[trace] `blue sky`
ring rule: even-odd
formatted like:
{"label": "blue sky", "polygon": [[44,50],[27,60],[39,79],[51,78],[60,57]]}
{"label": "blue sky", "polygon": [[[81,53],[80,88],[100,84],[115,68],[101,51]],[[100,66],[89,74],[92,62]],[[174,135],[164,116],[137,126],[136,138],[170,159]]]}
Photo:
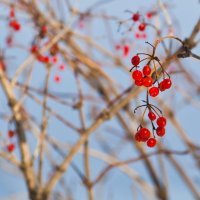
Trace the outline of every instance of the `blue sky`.
{"label": "blue sky", "polygon": [[[200,5],[197,0],[185,1],[187,0],[172,0],[168,1],[171,6],[170,13],[178,28],[177,33],[179,37],[183,39],[189,35],[199,16]],[[133,181],[125,175],[114,169],[107,177],[108,180],[103,188],[101,185],[96,187],[96,194],[98,194],[95,200],[108,200],[112,196],[113,200],[120,200],[124,199],[129,200],[133,199],[132,193],[133,185]],[[27,200],[26,189],[20,173],[15,171],[15,169],[10,166],[5,168],[0,169],[0,200],[15,199]],[[97,11],[105,12],[123,19],[129,17],[128,13],[123,12],[126,10],[139,11],[146,11],[157,1],[135,0],[114,0],[97,8]],[[189,135],[195,140],[199,140],[199,132],[198,127],[200,115],[199,111],[193,107],[188,105],[178,111],[176,116]],[[165,164],[168,169],[169,185],[169,200],[175,200],[179,199],[186,200],[193,199],[189,191],[177,173],[166,160]],[[65,177],[68,184],[72,184],[74,188],[76,200],[83,200],[87,199],[87,194],[73,170],[70,167]],[[69,143],[74,143],[79,137],[73,133],[69,136],[60,133],[66,133],[70,130],[63,129],[63,125],[58,123],[50,127],[52,135],[57,137],[58,140],[65,141]],[[59,88],[54,84],[49,85],[52,91],[65,91],[67,86],[67,92],[72,92],[76,89],[73,77],[68,74],[67,79],[63,79],[63,81]],[[199,178],[199,172],[194,170],[189,170],[194,168],[194,164],[189,156],[183,157],[176,157],[189,174],[192,179]],[[167,144],[171,147],[175,147],[178,149],[184,149],[180,140],[174,133],[174,129],[169,124],[168,131],[169,133],[163,142]],[[137,155],[130,144],[126,144],[119,156],[122,159],[133,157]],[[93,158],[91,160],[92,177],[95,177],[105,164],[97,159]],[[44,70],[37,64],[34,74],[37,81],[33,84],[39,88],[43,83],[43,78]],[[187,57],[183,62],[193,70],[195,74],[200,75],[199,66],[199,62]],[[24,29],[22,34],[16,35],[16,40],[25,43],[31,40],[30,33],[33,29]],[[15,49],[8,53],[10,55],[16,55],[16,59],[10,61],[11,65],[22,62],[27,56],[26,52],[19,55],[18,51]],[[131,165],[144,179],[150,181],[144,168],[141,161]],[[121,80],[121,84],[128,87],[130,82],[125,75],[121,75],[121,70],[114,72],[114,76],[116,80]],[[77,120],[77,116],[72,113],[70,109],[64,110],[59,105],[55,105],[60,112],[66,115],[73,122]],[[94,0],[80,0],[78,6],[81,10],[85,10],[89,6],[95,2]],[[40,116],[41,110],[31,102],[26,102],[30,112],[34,112],[35,115]],[[113,22],[112,26],[113,34],[116,41],[123,37],[117,30],[117,24]],[[94,35],[101,35],[102,23],[96,23],[92,31]],[[81,167],[82,163],[81,153],[74,158],[74,162]],[[0,91],[1,103],[2,107],[6,105],[6,100],[4,99],[2,91]],[[0,35],[0,46],[2,46],[3,38],[6,34],[5,26],[2,32],[2,38]],[[91,142],[92,149],[101,149],[96,142]],[[95,139],[96,135],[104,129],[101,126],[91,138],[91,140]],[[100,42],[105,47],[110,48],[106,38]],[[120,128],[116,120],[114,119],[110,122],[115,128]],[[1,119],[1,131],[5,131],[7,127]],[[181,86],[182,80],[178,78],[175,82]],[[195,53],[200,54],[200,48],[194,48]],[[84,89],[93,92],[85,83]],[[112,73],[112,69],[107,69],[106,73]],[[143,199],[142,195],[138,194],[138,199]],[[113,137],[108,135],[107,138],[111,140]],[[137,49],[133,49],[133,53],[137,53]],[[198,95],[193,97],[199,101]],[[4,166],[2,160],[0,160],[0,165]],[[33,143],[31,148],[35,148],[35,143]],[[3,7],[0,7],[0,11],[3,12]],[[180,97],[179,95],[176,100],[179,101]],[[57,73],[55,69],[52,74]],[[65,77],[68,71],[62,76]],[[170,100],[170,95],[166,99]],[[49,105],[54,105],[51,101]],[[153,162],[157,162],[153,157]],[[14,70],[17,66],[13,66]],[[141,42],[141,45],[146,45]],[[129,65],[128,60],[126,64]],[[12,69],[10,72],[12,76]],[[6,112],[7,110],[0,111]],[[89,120],[88,125],[91,123]],[[52,118],[52,122],[55,120]],[[56,188],[59,190],[59,186]],[[14,195],[14,198],[10,197]]]}

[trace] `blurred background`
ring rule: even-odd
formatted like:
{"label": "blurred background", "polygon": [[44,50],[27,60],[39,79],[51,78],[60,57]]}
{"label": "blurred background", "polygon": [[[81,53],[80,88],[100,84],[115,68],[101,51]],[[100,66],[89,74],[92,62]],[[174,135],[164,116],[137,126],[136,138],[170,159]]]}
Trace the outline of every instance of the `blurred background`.
{"label": "blurred background", "polygon": [[[164,188],[167,194],[163,199],[177,200],[178,199],[186,200],[199,199],[200,177],[199,171],[200,163],[200,144],[199,135],[200,103],[199,99],[200,85],[200,60],[191,57],[183,59],[174,59],[166,65],[166,70],[170,74],[173,84],[171,89],[163,93],[157,98],[151,101],[161,109],[168,120],[165,137],[158,139],[158,144],[156,148],[150,149],[143,143],[135,143],[134,136],[141,119],[143,109],[138,110],[134,115],[134,109],[141,104],[146,94],[144,89],[139,90],[135,88],[130,72],[132,56],[139,52],[151,52],[151,47],[144,42],[148,40],[152,45],[159,36],[174,35],[182,40],[189,38],[200,16],[200,5],[198,0],[145,1],[111,0],[104,1],[84,0],[18,1],[0,0],[0,48],[6,66],[5,75],[9,82],[14,81],[13,91],[18,102],[22,104],[24,110],[18,111],[25,117],[25,133],[30,151],[34,161],[33,169],[37,172],[39,160],[38,154],[40,141],[39,135],[41,130],[45,112],[47,122],[42,175],[44,184],[48,183],[49,178],[81,136],[81,130],[87,130],[95,121],[103,109],[110,106],[113,100],[129,88],[136,93],[131,100],[110,119],[105,121],[93,131],[87,141],[87,146],[83,145],[73,158],[69,167],[51,193],[49,199],[66,199],[83,200],[90,199],[87,186],[84,184],[83,177],[88,176],[85,167],[86,147],[89,152],[89,180],[94,181],[105,168],[114,162],[137,158],[144,153],[156,152],[161,148],[184,153],[158,154],[153,155],[148,158],[151,167],[141,158],[134,162],[114,167],[107,172],[92,188],[93,199],[97,200],[162,199],[156,191]],[[29,200],[28,191],[23,174],[17,167],[1,156],[0,161],[0,200]],[[9,156],[13,156],[20,161],[21,155],[17,134],[13,137],[8,137],[8,130],[16,131],[16,126],[10,106],[4,89],[0,86],[0,151]],[[58,47],[55,55],[48,50],[43,49],[43,54],[49,58],[49,63],[40,60],[30,50],[34,45],[41,49],[48,45],[50,40],[63,32],[63,34],[57,43]],[[172,55],[180,47],[180,43],[176,41],[166,40],[166,45],[170,50],[170,55],[166,55],[161,44],[156,52],[161,61]],[[139,22],[134,24],[131,18],[133,14],[138,12],[148,24],[144,33],[138,30]],[[9,15],[11,8],[15,9],[17,19],[21,26],[20,31],[12,30],[9,24],[11,20]],[[191,51],[200,56],[199,34],[195,38],[197,45]],[[44,20],[35,18],[33,10],[37,8]],[[43,37],[40,29],[42,25],[47,27],[47,32]],[[8,148],[8,144],[14,144],[15,148],[11,153]],[[18,70],[24,65],[25,66],[18,75]],[[154,177],[148,168],[153,168]],[[64,33],[67,26],[69,31]],[[47,102],[44,108],[45,97]],[[145,125],[150,126],[147,120]],[[80,109],[79,102],[83,104]],[[29,7],[33,2],[34,7]]]}

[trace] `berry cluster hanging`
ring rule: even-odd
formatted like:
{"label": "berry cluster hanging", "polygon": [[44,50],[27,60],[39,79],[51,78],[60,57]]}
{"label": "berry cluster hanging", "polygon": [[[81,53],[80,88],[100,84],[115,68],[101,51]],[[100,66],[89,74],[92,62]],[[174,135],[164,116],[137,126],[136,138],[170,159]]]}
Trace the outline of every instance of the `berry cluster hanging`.
{"label": "berry cluster hanging", "polygon": [[[157,136],[162,137],[165,135],[165,129],[167,122],[166,118],[163,115],[161,110],[156,106],[150,103],[150,97],[154,98],[159,95],[159,93],[164,91],[170,89],[172,85],[172,82],[170,76],[164,69],[160,61],[156,55],[155,57],[155,49],[156,47],[147,42],[145,43],[150,44],[153,49],[152,55],[145,53],[139,53],[131,58],[131,62],[133,66],[130,70],[132,73],[132,78],[136,86],[140,87],[142,86],[146,88],[146,99],[143,104],[135,108],[134,114],[138,108],[144,107],[144,111],[143,113],[141,122],[137,129],[135,136],[135,140],[139,142],[146,142],[148,147],[155,147],[157,142],[156,138]],[[152,127],[152,132],[149,128],[142,126],[145,115],[146,113]],[[161,75],[156,73],[157,69],[156,64],[162,68]],[[148,62],[143,65],[142,69],[142,62],[146,61]],[[141,59],[140,56],[145,56],[145,58]],[[152,74],[155,73],[155,76]],[[162,77],[161,79],[160,81],[160,77]]]}

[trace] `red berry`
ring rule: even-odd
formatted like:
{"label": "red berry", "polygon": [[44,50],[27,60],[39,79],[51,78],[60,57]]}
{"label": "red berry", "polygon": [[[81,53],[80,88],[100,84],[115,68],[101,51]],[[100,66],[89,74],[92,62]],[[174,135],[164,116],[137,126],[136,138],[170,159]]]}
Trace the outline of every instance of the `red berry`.
{"label": "red berry", "polygon": [[163,80],[163,85],[165,89],[169,89],[171,87],[172,83],[171,79],[168,78]]}
{"label": "red berry", "polygon": [[11,138],[15,135],[15,132],[13,130],[9,130],[8,133],[8,137]]}
{"label": "red berry", "polygon": [[144,66],[143,70],[143,74],[146,76],[150,75],[151,71],[151,70],[150,66],[146,65],[147,66]]}
{"label": "red berry", "polygon": [[141,80],[143,81],[143,86],[148,87],[152,86],[153,82],[153,79],[150,77],[145,77]]}
{"label": "red berry", "polygon": [[11,18],[15,17],[15,12],[14,8],[11,8],[10,11],[9,15]]}
{"label": "red berry", "polygon": [[139,142],[141,141],[140,132],[139,130],[135,135],[135,140]]}
{"label": "red berry", "polygon": [[48,29],[46,25],[43,25],[41,28],[41,32],[45,34],[46,33]]}
{"label": "red berry", "polygon": [[34,45],[33,44],[30,50],[32,53],[36,53],[38,50],[38,46]]}
{"label": "red berry", "polygon": [[151,134],[149,130],[146,128],[141,128],[139,132],[141,140],[142,141],[144,142],[148,140]]}
{"label": "red berry", "polygon": [[165,135],[165,128],[163,127],[157,127],[156,131],[157,135],[161,137]]}
{"label": "red berry", "polygon": [[149,89],[149,93],[151,97],[155,97],[159,94],[159,90],[158,87],[153,87]]}
{"label": "red berry", "polygon": [[154,13],[150,11],[151,12],[147,12],[146,14],[147,18],[150,18],[148,19],[152,18],[152,17]]}
{"label": "red berry", "polygon": [[154,121],[156,118],[156,116],[154,112],[150,111],[148,114],[149,119],[152,121]]}
{"label": "red berry", "polygon": [[166,118],[164,117],[159,117],[156,122],[159,127],[165,127],[167,122]]}
{"label": "red berry", "polygon": [[138,21],[140,16],[138,15],[140,14],[137,13],[133,14],[132,19],[132,20],[136,22],[137,21]]}
{"label": "red berry", "polygon": [[140,62],[140,57],[137,55],[136,55],[132,57],[131,61],[134,66],[138,66]]}
{"label": "red berry", "polygon": [[12,20],[9,22],[9,25],[12,29],[14,22],[14,20]]}
{"label": "red berry", "polygon": [[135,80],[135,85],[140,86],[144,85],[143,84],[142,79],[140,80]]}
{"label": "red berry", "polygon": [[40,54],[37,56],[38,61],[45,63],[48,63],[49,61],[49,57],[48,56],[44,56]]}
{"label": "red berry", "polygon": [[11,153],[12,152],[13,152],[15,148],[15,144],[11,143],[12,144],[8,144],[7,147],[7,151]]}
{"label": "red berry", "polygon": [[48,56],[44,56],[44,62],[47,63],[49,62],[49,57]]}
{"label": "red berry", "polygon": [[125,57],[128,56],[130,49],[131,48],[127,45],[124,45],[123,48],[123,54]]}
{"label": "red berry", "polygon": [[4,71],[6,70],[6,66],[4,62],[0,62],[0,69]]}
{"label": "red berry", "polygon": [[167,78],[168,79],[164,79],[159,85],[160,92],[161,91],[163,91],[170,88],[172,84],[172,83],[171,79]]}
{"label": "red berry", "polygon": [[59,70],[63,71],[64,69],[65,71],[65,66],[66,65],[62,64],[59,66]]}
{"label": "red berry", "polygon": [[15,30],[15,31],[19,31],[21,29],[21,25],[15,20],[11,20],[9,24],[9,26]]}
{"label": "red berry", "polygon": [[140,36],[144,39],[148,38],[147,37],[147,35],[148,34],[144,33]]}
{"label": "red berry", "polygon": [[149,140],[148,138],[147,145],[147,146],[152,148],[153,147],[155,146],[157,141],[156,140],[155,138],[150,138]]}
{"label": "red berry", "polygon": [[159,83],[159,89],[161,92],[165,91],[165,87],[164,86],[163,81]]}
{"label": "red berry", "polygon": [[56,75],[54,76],[54,80],[56,83],[60,83],[61,81],[61,77],[58,75]]}
{"label": "red berry", "polygon": [[15,31],[19,31],[21,29],[21,25],[18,23],[16,23],[14,27],[13,27]]}
{"label": "red berry", "polygon": [[143,23],[141,23],[138,27],[138,28],[140,31],[144,31],[146,27],[147,26]]}
{"label": "red berry", "polygon": [[132,77],[134,80],[138,80],[138,81],[142,79],[142,72],[139,70],[135,70],[134,72],[133,70]]}
{"label": "red berry", "polygon": [[135,33],[135,36],[138,40],[140,38],[140,34],[139,33]]}
{"label": "red berry", "polygon": [[56,64],[58,62],[58,58],[59,57],[55,56],[53,57],[52,58],[52,63]]}
{"label": "red berry", "polygon": [[10,35],[8,35],[7,39],[6,37],[6,42],[8,46],[12,46],[13,42],[13,37]]}
{"label": "red berry", "polygon": [[115,49],[118,50],[122,47],[118,44],[116,46],[115,44]]}

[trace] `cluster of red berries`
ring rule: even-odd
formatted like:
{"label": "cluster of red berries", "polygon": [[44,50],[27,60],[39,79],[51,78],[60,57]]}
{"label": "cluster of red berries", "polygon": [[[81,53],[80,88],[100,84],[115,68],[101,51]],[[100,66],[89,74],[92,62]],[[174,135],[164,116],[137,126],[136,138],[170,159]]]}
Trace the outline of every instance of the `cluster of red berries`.
{"label": "cluster of red berries", "polygon": [[[140,21],[140,14],[139,13],[135,13],[132,15],[132,19],[135,23],[136,22]],[[144,31],[146,28],[146,24],[143,22],[141,22],[138,26],[138,30],[140,31]]]}
{"label": "cluster of red berries", "polygon": [[[147,146],[150,147],[154,147],[156,145],[157,141],[155,137],[154,133],[153,131],[153,136],[148,128],[145,128],[141,126],[140,125],[139,129],[135,135],[135,140],[139,142],[146,142]],[[161,116],[159,117],[158,117],[156,122],[158,126],[156,129],[156,132],[157,136],[162,137],[165,135],[165,128],[167,121],[165,117]],[[155,119],[156,121],[156,114],[154,112],[150,111],[148,114],[149,119],[153,122]]]}
{"label": "cluster of red berries", "polygon": [[[149,88],[149,93],[150,96],[152,97],[156,97],[159,93],[160,90],[162,92],[170,88],[172,84],[172,82],[170,78],[165,78],[159,83],[158,83],[158,87],[154,86],[153,87],[154,82],[155,82],[151,76],[152,70],[150,66],[149,65],[145,65],[142,70],[138,70],[138,66],[140,62],[140,58],[138,55],[134,55],[136,56],[133,56],[131,61],[134,67],[131,70],[135,67],[136,68],[132,73],[132,77],[135,82],[135,85],[140,86],[144,86],[148,88]],[[157,79],[156,82],[158,82],[159,81]],[[148,87],[152,87],[150,88]]]}
{"label": "cluster of red berries", "polygon": [[[31,47],[30,52],[36,55],[37,60],[42,63],[48,64],[50,62],[50,58],[47,56],[43,55],[39,53],[39,47],[37,46],[40,46],[36,44],[36,42],[34,42],[34,43]],[[38,37],[41,39],[45,37],[48,31],[48,27],[45,25],[41,25],[43,26],[39,27],[39,32]],[[37,41],[37,39],[35,40]]]}
{"label": "cluster of red berries", "polygon": [[43,63],[47,63],[45,64],[49,63],[49,57],[41,54],[39,53],[39,49],[37,45],[32,45],[31,50],[30,48],[31,53],[35,54],[37,58],[37,60]]}
{"label": "cluster of red berries", "polygon": [[9,15],[10,19],[9,26],[15,31],[19,31],[21,29],[21,25],[17,20],[15,17],[15,11],[13,7],[11,7]]}
{"label": "cluster of red berries", "polygon": [[[12,153],[15,149],[15,144],[13,143],[9,143],[6,147],[7,151],[10,153]],[[7,133],[7,134],[9,138],[13,138],[15,136],[15,132],[13,130],[9,130]]]}
{"label": "cluster of red berries", "polygon": [[21,25],[20,24],[17,20],[14,19],[9,22],[9,26],[15,31],[19,31],[21,29]]}
{"label": "cluster of red berries", "polygon": [[41,54],[38,54],[37,56],[37,60],[43,63],[49,63],[49,57]]}
{"label": "cluster of red berries", "polygon": [[[139,65],[144,59],[141,62],[140,56],[136,55],[132,57],[131,62],[133,66],[130,71],[130,73],[133,69],[132,75],[132,79],[134,80],[135,85],[139,86],[143,86],[147,88],[147,100],[142,102],[145,102],[145,104],[137,107],[134,112],[136,111],[136,109],[144,106],[145,110],[143,115],[143,117],[147,109],[148,111],[149,109],[148,118],[152,126],[152,134],[149,129],[144,127],[140,124],[135,135],[135,140],[139,142],[146,142],[147,146],[150,147],[154,147],[157,143],[156,139],[156,135],[162,138],[165,134],[165,128],[167,121],[165,117],[161,116],[162,115],[162,111],[158,108],[152,104],[149,103],[149,96],[154,97],[158,96],[159,92],[162,92],[168,89],[172,86],[172,82],[169,75],[164,71],[163,72],[163,79],[160,83],[157,79],[155,81],[151,76],[153,72],[150,66],[151,60],[157,58],[153,55],[145,54],[150,56],[150,61],[141,69],[143,70],[139,70]],[[168,76],[168,78],[165,78],[165,72]],[[154,121],[156,120],[157,127],[155,126]],[[157,86],[154,85],[157,83]]]}
{"label": "cluster of red berries", "polygon": [[123,45],[116,45],[115,48],[117,50],[122,50],[124,58],[125,56],[126,58],[129,54],[130,50],[130,46],[126,44],[121,44]]}
{"label": "cluster of red berries", "polygon": [[[56,83],[60,83],[62,79],[61,80],[61,75],[60,74],[56,74],[54,77],[54,82]],[[64,64],[59,64],[58,67],[59,72],[60,71],[64,71],[66,68]]]}
{"label": "cluster of red berries", "polygon": [[145,33],[146,27],[150,25],[153,29],[154,28],[156,27],[152,26],[151,22],[148,20],[152,20],[150,19],[158,13],[155,11],[149,11],[144,15],[140,14],[142,13],[137,12],[133,13],[132,11],[128,10],[126,11],[132,14],[131,18],[127,19],[129,20],[120,21],[119,26],[120,28],[121,24],[125,23],[130,20],[134,23],[129,27],[130,28],[126,31],[132,31],[133,29],[133,25],[137,26],[136,29],[133,30],[137,31],[135,33],[135,38],[138,39],[145,39],[147,38],[147,34]]}
{"label": "cluster of red berries", "polygon": [[[134,13],[132,17],[132,20],[135,22],[139,21],[141,16],[140,17],[139,13]],[[154,11],[150,11],[146,13],[146,17],[150,19],[151,18],[157,13]]]}
{"label": "cluster of red berries", "polygon": [[[58,55],[57,57],[58,52],[58,48],[57,44],[54,44],[49,50],[49,56],[41,54],[39,50],[40,46],[37,42],[39,41],[36,38],[34,42],[33,40],[33,44],[30,49],[30,52],[35,55],[35,56],[39,62],[46,64],[58,64]],[[41,39],[43,39],[46,35],[48,32],[48,27],[45,25],[41,25],[43,26],[39,27],[39,32],[38,37]],[[55,83],[60,83],[61,81],[61,76],[58,74],[56,74],[53,79]],[[58,68],[60,71],[64,71],[65,69],[65,65],[61,63],[62,64],[59,64]],[[49,43],[47,42],[46,42],[45,45]]]}
{"label": "cluster of red berries", "polygon": [[144,32],[136,32],[135,34],[135,38],[138,39],[146,39],[147,38],[147,34]]}
{"label": "cluster of red berries", "polygon": [[[58,57],[56,56],[51,57],[51,58],[47,56],[43,55],[39,53],[39,49],[38,46],[34,45],[32,45],[31,50],[30,48],[31,53],[35,54],[37,58],[37,60],[43,63],[46,63],[47,64],[51,62],[53,64],[57,64],[58,62]],[[61,76],[59,75],[55,75],[54,78],[54,82],[59,83],[61,82]],[[60,71],[64,71],[65,70],[65,66],[64,64],[60,64],[58,67],[58,68]]]}
{"label": "cluster of red berries", "polygon": [[[145,20],[146,19],[142,16],[137,12],[138,13],[133,13],[132,18],[133,21],[136,22],[140,22],[138,26],[138,30],[142,32],[146,29],[147,22],[146,24]],[[146,17],[149,19],[150,19],[157,13],[154,11],[150,11],[146,13]]]}

